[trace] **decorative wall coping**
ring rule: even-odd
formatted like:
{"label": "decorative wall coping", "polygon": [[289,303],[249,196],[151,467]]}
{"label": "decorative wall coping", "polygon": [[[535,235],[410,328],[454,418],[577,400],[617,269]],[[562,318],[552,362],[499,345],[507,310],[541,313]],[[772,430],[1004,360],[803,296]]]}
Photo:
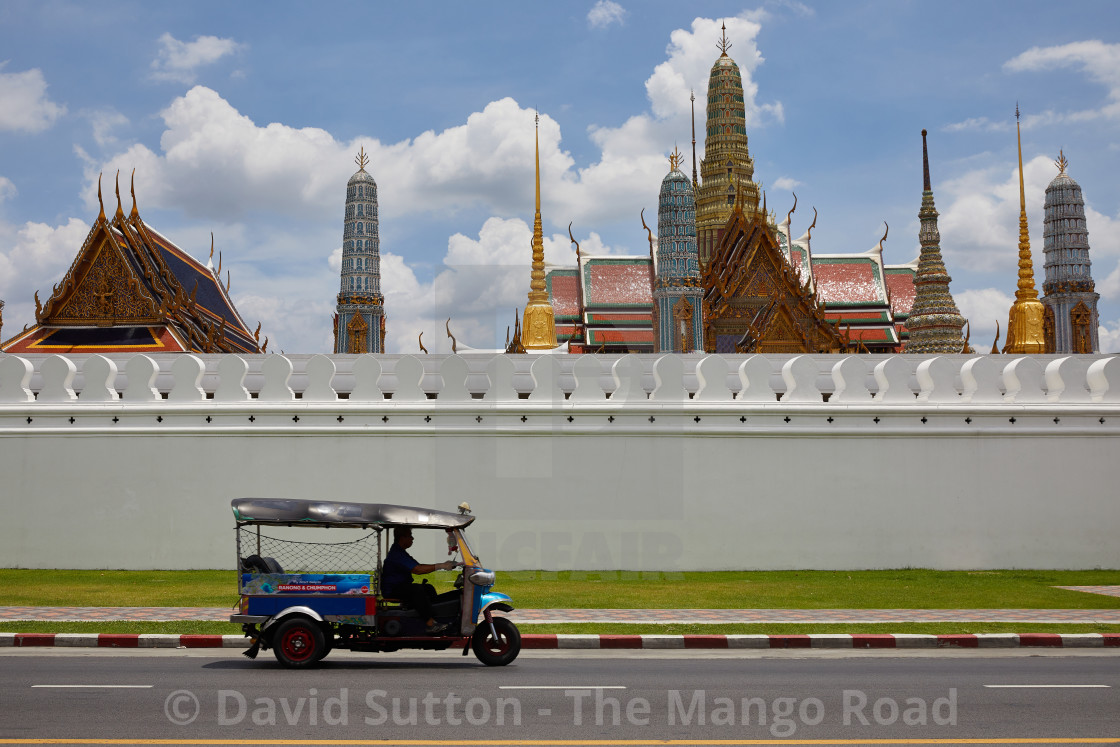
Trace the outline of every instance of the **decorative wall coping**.
{"label": "decorative wall coping", "polygon": [[1102,434],[1120,425],[1120,356],[879,356],[586,355],[582,356],[471,354],[461,355],[264,355],[0,356],[0,433],[11,435],[47,428],[73,432],[159,428],[192,431],[297,429],[302,432],[379,429],[430,434],[434,428],[473,431],[503,428],[528,432],[579,431],[737,433],[756,430],[850,432],[956,434],[983,430],[1013,433],[1050,432]]}

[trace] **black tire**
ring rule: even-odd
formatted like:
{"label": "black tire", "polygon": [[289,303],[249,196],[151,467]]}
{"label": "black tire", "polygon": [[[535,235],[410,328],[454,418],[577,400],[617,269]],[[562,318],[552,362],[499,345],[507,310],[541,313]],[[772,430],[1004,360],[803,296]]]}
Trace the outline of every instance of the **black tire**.
{"label": "black tire", "polygon": [[496,641],[493,636],[490,625],[484,621],[478,625],[472,637],[472,648],[477,658],[487,666],[505,666],[512,662],[518,655],[521,649],[521,636],[516,626],[509,619],[502,617],[493,617],[493,624],[498,636]]}
{"label": "black tire", "polygon": [[322,654],[318,656],[317,660],[321,660],[327,656],[334,648],[334,632],[330,624],[325,622],[320,624],[324,639],[324,646]]}
{"label": "black tire", "polygon": [[323,633],[317,622],[302,617],[291,618],[280,623],[272,637],[272,646],[276,659],[284,666],[290,668],[304,668],[314,665],[325,655],[327,650]]}

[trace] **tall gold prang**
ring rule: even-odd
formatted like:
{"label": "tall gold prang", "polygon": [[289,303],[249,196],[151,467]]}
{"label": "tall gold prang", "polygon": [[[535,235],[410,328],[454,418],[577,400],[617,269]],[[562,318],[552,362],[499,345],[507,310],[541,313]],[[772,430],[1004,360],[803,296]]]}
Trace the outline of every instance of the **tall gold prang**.
{"label": "tall gold prang", "polygon": [[532,249],[533,256],[530,288],[527,305],[524,311],[521,340],[525,350],[543,350],[557,348],[553,308],[546,289],[543,248],[543,235],[541,213],[539,151],[539,113],[535,117],[535,176],[536,186],[535,209]]}
{"label": "tall gold prang", "polygon": [[1019,249],[1018,280],[1015,300],[1009,312],[1009,323],[1004,353],[1014,354],[1047,353],[1045,329],[1045,306],[1039,301],[1034,279],[1027,218],[1025,207],[1025,192],[1021,149],[1020,112],[1016,104],[1016,118],[1020,191]]}

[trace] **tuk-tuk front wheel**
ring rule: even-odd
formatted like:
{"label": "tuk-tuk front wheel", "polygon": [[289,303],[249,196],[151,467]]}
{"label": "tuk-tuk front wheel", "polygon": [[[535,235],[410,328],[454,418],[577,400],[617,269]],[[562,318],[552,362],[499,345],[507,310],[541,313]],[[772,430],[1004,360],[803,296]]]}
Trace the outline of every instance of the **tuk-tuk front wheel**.
{"label": "tuk-tuk front wheel", "polygon": [[503,666],[512,662],[519,654],[521,647],[521,636],[516,626],[509,619],[502,617],[492,617],[493,625],[497,635],[496,640],[489,623],[483,622],[477,626],[472,638],[472,648],[477,658],[487,666]]}
{"label": "tuk-tuk front wheel", "polygon": [[272,645],[276,658],[284,667],[295,668],[308,667],[323,658],[327,652],[323,631],[315,621],[302,618],[292,618],[280,623],[272,638]]}

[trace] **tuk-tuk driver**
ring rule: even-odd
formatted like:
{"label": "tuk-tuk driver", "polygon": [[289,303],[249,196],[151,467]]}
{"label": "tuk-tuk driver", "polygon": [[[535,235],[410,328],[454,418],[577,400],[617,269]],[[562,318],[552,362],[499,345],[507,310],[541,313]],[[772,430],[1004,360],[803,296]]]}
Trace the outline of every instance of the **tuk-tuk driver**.
{"label": "tuk-tuk driver", "polygon": [[400,600],[404,604],[416,610],[426,619],[427,633],[432,634],[442,632],[449,624],[437,624],[433,616],[433,603],[437,595],[434,587],[428,584],[413,583],[412,574],[424,575],[439,570],[452,570],[455,566],[454,560],[433,564],[422,564],[415,560],[407,551],[413,544],[412,530],[408,527],[394,527],[394,542],[386,556],[382,570],[381,588],[383,595]]}

